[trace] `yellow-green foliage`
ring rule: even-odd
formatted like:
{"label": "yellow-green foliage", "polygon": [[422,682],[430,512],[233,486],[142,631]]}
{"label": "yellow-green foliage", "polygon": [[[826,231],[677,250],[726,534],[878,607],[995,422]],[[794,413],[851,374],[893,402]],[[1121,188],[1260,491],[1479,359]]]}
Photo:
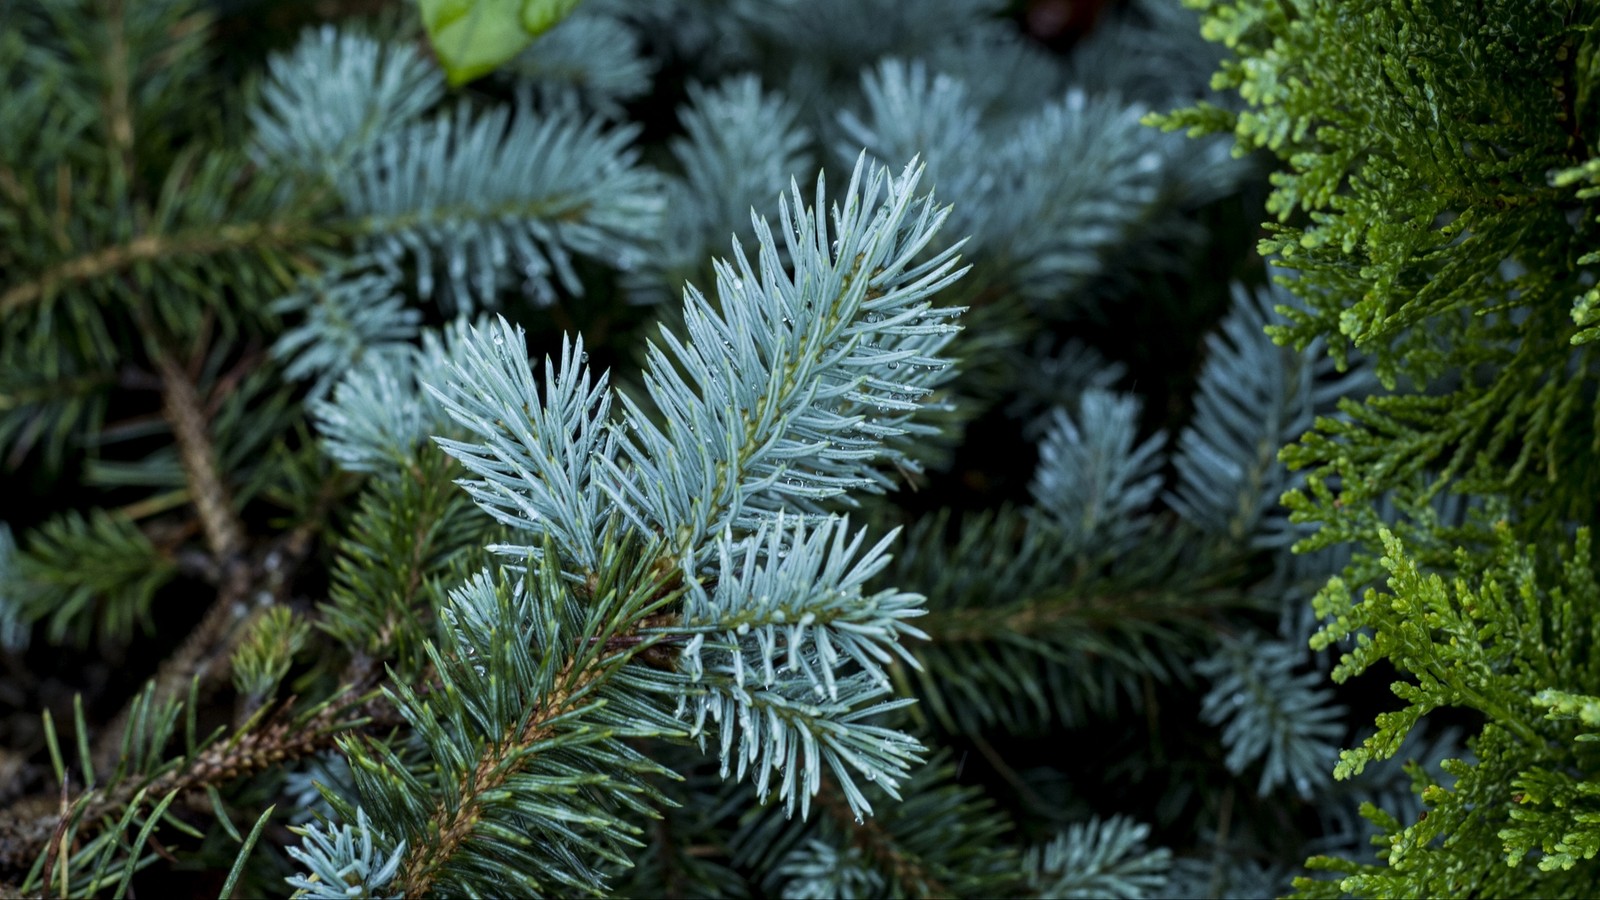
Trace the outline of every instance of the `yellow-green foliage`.
{"label": "yellow-green foliage", "polygon": [[[1592,547],[1600,442],[1595,322],[1597,81],[1594,3],[1335,0],[1189,1],[1205,15],[1205,35],[1233,51],[1213,80],[1244,100],[1238,112],[1204,104],[1157,118],[1165,127],[1234,134],[1239,152],[1267,150],[1280,161],[1268,209],[1276,218],[1260,249],[1296,274],[1284,281],[1304,304],[1274,336],[1299,345],[1324,337],[1337,358],[1371,357],[1387,391],[1342,402],[1346,418],[1324,419],[1282,458],[1310,470],[1306,489],[1285,496],[1296,520],[1322,526],[1300,549],[1355,543],[1355,562],[1320,594],[1317,612],[1328,619],[1316,645],[1349,647],[1334,675],[1342,681],[1384,658],[1402,673],[1392,690],[1406,705],[1378,717],[1378,732],[1341,759],[1340,777],[1393,754],[1407,731],[1444,706],[1475,710],[1483,730],[1469,745],[1472,758],[1447,764],[1453,785],[1413,774],[1428,811],[1415,823],[1367,810],[1385,830],[1377,866],[1318,858],[1312,867],[1345,873],[1340,882],[1300,881],[1306,896],[1585,895],[1593,891],[1598,757],[1590,743],[1600,673]],[[1360,590],[1387,577],[1388,590]]]}

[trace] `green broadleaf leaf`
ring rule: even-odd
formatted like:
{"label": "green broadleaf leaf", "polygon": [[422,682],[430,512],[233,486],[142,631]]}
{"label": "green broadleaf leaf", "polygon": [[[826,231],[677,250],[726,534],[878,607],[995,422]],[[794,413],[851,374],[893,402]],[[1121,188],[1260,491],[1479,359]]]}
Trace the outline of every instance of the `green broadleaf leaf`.
{"label": "green broadleaf leaf", "polygon": [[580,0],[419,0],[422,19],[450,84],[457,86],[488,73],[520,52],[538,36],[563,19],[575,8]]}
{"label": "green broadleaf leaf", "polygon": [[529,36],[530,41],[556,25],[573,11],[582,0],[524,0],[522,7],[522,18],[523,26]]}

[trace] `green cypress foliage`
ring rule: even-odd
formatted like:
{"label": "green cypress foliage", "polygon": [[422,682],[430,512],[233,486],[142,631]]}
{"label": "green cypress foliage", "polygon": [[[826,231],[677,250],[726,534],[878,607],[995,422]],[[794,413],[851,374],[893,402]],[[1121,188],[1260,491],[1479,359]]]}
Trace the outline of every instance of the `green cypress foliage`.
{"label": "green cypress foliage", "polygon": [[1351,777],[1373,762],[1403,755],[1407,736],[1442,719],[1467,724],[1471,737],[1438,773],[1411,767],[1422,809],[1380,804],[1363,812],[1380,830],[1376,852],[1318,856],[1297,886],[1302,896],[1586,896],[1593,893],[1600,840],[1593,825],[1600,772],[1593,742],[1600,678],[1594,550],[1597,424],[1595,217],[1597,6],[1587,2],[1250,2],[1193,2],[1203,13],[1205,34],[1229,50],[1213,84],[1238,95],[1243,107],[1201,103],[1160,119],[1167,127],[1233,134],[1240,151],[1266,150],[1279,161],[1267,207],[1276,219],[1260,248],[1293,274],[1280,279],[1299,300],[1273,335],[1292,347],[1324,342],[1339,361],[1369,360],[1384,389],[1345,397],[1340,419],[1322,419],[1282,457],[1308,479],[1284,497],[1293,520],[1317,526],[1300,548],[1349,547],[1353,559],[1315,598],[1321,628],[1312,645],[1338,651],[1335,681],[1379,668],[1399,674],[1375,732],[1341,755],[1335,777]]}

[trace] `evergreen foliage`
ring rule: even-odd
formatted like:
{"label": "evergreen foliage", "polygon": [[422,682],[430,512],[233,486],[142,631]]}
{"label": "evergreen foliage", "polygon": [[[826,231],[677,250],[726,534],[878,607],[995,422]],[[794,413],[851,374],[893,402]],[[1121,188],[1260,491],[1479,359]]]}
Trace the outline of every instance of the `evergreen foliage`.
{"label": "evergreen foliage", "polygon": [[1436,771],[1409,764],[1418,803],[1389,801],[1363,808],[1378,830],[1376,861],[1352,848],[1309,861],[1322,875],[1296,881],[1302,896],[1586,896],[1593,892],[1597,846],[1589,821],[1596,767],[1585,718],[1596,688],[1594,515],[1596,370],[1593,352],[1594,219],[1596,6],[1583,2],[1201,2],[1205,35],[1230,51],[1212,83],[1239,96],[1243,108],[1203,102],[1160,119],[1167,127],[1232,134],[1240,151],[1266,150],[1280,161],[1266,209],[1276,217],[1259,249],[1295,274],[1280,280],[1298,299],[1271,330],[1283,343],[1308,349],[1325,341],[1334,360],[1369,358],[1385,390],[1356,390],[1339,402],[1343,417],[1320,419],[1282,458],[1307,475],[1284,496],[1292,522],[1312,525],[1300,549],[1344,547],[1352,559],[1317,595],[1315,648],[1337,648],[1336,681],[1379,668],[1399,674],[1375,732],[1339,758],[1339,779],[1399,754],[1412,734],[1442,720],[1465,724],[1469,740]]}
{"label": "evergreen foliage", "polygon": [[[1077,46],[1048,49],[999,0],[588,0],[558,23],[525,19],[514,43],[465,43],[451,3],[364,17],[362,7],[192,1],[0,0],[0,643],[7,738],[0,773],[0,894],[299,896],[1231,896],[1284,893],[1307,856],[1345,881],[1300,881],[1302,892],[1572,891],[1600,843],[1588,820],[1594,602],[1583,494],[1587,474],[1588,159],[1576,157],[1590,56],[1579,12],[1514,26],[1429,10],[1365,4],[1359,27],[1335,4],[1206,4],[1206,34],[1288,69],[1225,60],[1217,94],[1203,83],[1220,58],[1192,12],[1169,0],[1112,3]],[[1271,201],[1278,280],[1245,252],[1264,190],[1260,161],[1234,159],[1227,138],[1166,135],[1143,120],[1200,98],[1166,119],[1285,156]],[[1403,672],[1403,708],[1342,758],[1371,702],[1341,681],[1382,660]],[[1437,709],[1466,706],[1489,721],[1462,754]],[[1499,65],[1538,97],[1523,104],[1473,78]],[[1389,866],[1349,862],[1380,831]]]}

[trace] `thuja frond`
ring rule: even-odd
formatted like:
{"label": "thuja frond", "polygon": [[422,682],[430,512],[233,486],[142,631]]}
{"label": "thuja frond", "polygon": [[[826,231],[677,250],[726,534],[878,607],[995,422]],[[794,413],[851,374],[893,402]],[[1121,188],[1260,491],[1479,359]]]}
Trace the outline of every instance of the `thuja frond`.
{"label": "thuja frond", "polygon": [[[1314,647],[1328,646],[1368,626],[1375,634],[1341,655],[1333,677],[1339,682],[1359,674],[1385,658],[1414,680],[1396,682],[1392,690],[1408,705],[1379,717],[1379,731],[1358,750],[1342,752],[1337,776],[1359,773],[1368,760],[1388,758],[1423,714],[1441,706],[1465,704],[1491,717],[1495,724],[1531,745],[1541,741],[1531,697],[1536,690],[1555,685],[1587,685],[1600,658],[1582,651],[1599,638],[1591,612],[1600,602],[1600,593],[1591,570],[1587,530],[1580,531],[1577,544],[1562,570],[1560,589],[1541,588],[1533,559],[1513,544],[1510,530],[1503,527],[1496,567],[1484,573],[1480,586],[1461,580],[1449,586],[1437,575],[1424,574],[1391,532],[1382,533],[1387,554],[1382,562],[1390,574],[1388,597],[1371,588],[1358,604],[1342,580],[1334,578],[1316,599],[1317,611],[1328,623],[1314,639]],[[1481,630],[1490,617],[1498,624],[1490,633]]]}
{"label": "thuja frond", "polygon": [[[1512,824],[1497,834],[1505,842],[1507,861],[1514,864],[1535,851],[1540,854],[1537,865],[1542,871],[1573,870],[1580,861],[1591,860],[1600,852],[1600,781],[1590,772],[1575,773],[1570,767],[1531,768],[1512,782],[1520,792],[1510,813]],[[1547,710],[1546,720],[1576,723],[1580,729],[1574,737],[1572,751],[1592,759],[1595,751],[1579,746],[1599,740],[1596,729],[1600,724],[1600,697],[1545,688],[1534,697],[1534,704]]]}
{"label": "thuja frond", "polygon": [[[1402,370],[1423,376],[1437,369],[1438,355],[1425,348],[1465,347],[1477,325],[1454,311],[1484,308],[1506,300],[1499,266],[1509,258],[1537,264],[1580,256],[1570,244],[1578,236],[1551,193],[1549,174],[1570,164],[1562,94],[1549,91],[1553,63],[1569,41],[1570,4],[1546,1],[1524,9],[1508,2],[1477,7],[1435,3],[1401,8],[1378,3],[1310,2],[1297,16],[1269,17],[1221,1],[1203,3],[1206,37],[1227,44],[1238,58],[1223,61],[1217,87],[1234,90],[1254,108],[1247,114],[1216,114],[1214,106],[1176,113],[1164,120],[1167,126],[1231,131],[1242,149],[1269,148],[1291,165],[1277,175],[1267,209],[1285,223],[1296,209],[1319,211],[1308,227],[1278,227],[1262,249],[1281,254],[1284,265],[1301,270],[1310,307],[1282,331],[1302,343],[1322,334],[1339,350],[1352,343],[1369,348],[1386,383]],[[1535,269],[1517,283],[1530,307],[1552,287],[1548,273]],[[1390,67],[1396,56],[1418,61],[1402,76]],[[1502,154],[1465,153],[1456,147],[1504,147]],[[1358,253],[1369,270],[1346,270],[1345,259]],[[1457,239],[1469,230],[1473,237],[1468,248]],[[1343,186],[1360,183],[1371,187],[1347,192]]]}
{"label": "thuja frond", "polygon": [[1418,822],[1424,809],[1420,794],[1426,785],[1446,781],[1441,766],[1445,760],[1454,759],[1471,761],[1473,757],[1463,748],[1461,730],[1447,727],[1436,731],[1419,728],[1408,732],[1392,759],[1369,762],[1360,776],[1325,784],[1319,792],[1318,812],[1325,825],[1323,839],[1314,843],[1318,853],[1352,858],[1361,855],[1383,831],[1377,821]]}
{"label": "thuja frond", "polygon": [[[1570,812],[1541,804],[1554,798],[1544,790],[1524,791],[1523,784],[1536,783],[1543,767],[1530,769],[1525,754],[1526,743],[1509,731],[1490,724],[1470,744],[1474,759],[1444,759],[1439,776],[1415,764],[1405,767],[1426,809],[1408,823],[1385,810],[1367,804],[1361,811],[1381,832],[1371,843],[1378,848],[1376,864],[1320,855],[1307,860],[1307,868],[1317,873],[1335,873],[1334,879],[1297,878],[1294,883],[1298,897],[1374,896],[1404,892],[1437,893],[1477,893],[1491,897],[1526,892],[1542,896],[1584,896],[1593,880],[1582,866],[1565,867],[1563,833],[1592,813],[1592,801],[1582,800]],[[1563,758],[1558,767],[1572,766],[1572,746],[1549,748]],[[1531,815],[1520,814],[1520,805],[1532,796],[1538,798]],[[1583,783],[1569,776],[1560,779],[1569,785]],[[1538,822],[1534,828],[1537,838],[1523,824]]]}
{"label": "thuja frond", "polygon": [[[1323,338],[1338,359],[1357,347],[1373,359],[1375,373],[1396,395],[1346,400],[1349,421],[1328,423],[1289,452],[1291,465],[1314,467],[1296,516],[1339,529],[1388,490],[1407,490],[1420,472],[1429,473],[1426,495],[1448,487],[1513,498],[1533,528],[1586,520],[1591,510],[1573,497],[1591,495],[1593,346],[1581,342],[1582,295],[1593,282],[1591,195],[1586,188],[1583,102],[1595,10],[1563,3],[1471,5],[1441,2],[1399,7],[1378,3],[1308,3],[1296,16],[1266,16],[1251,3],[1204,2],[1205,33],[1231,49],[1215,81],[1251,106],[1240,114],[1206,104],[1163,118],[1165,126],[1231,134],[1240,150],[1267,149],[1283,161],[1266,208],[1279,219],[1261,248],[1300,274],[1289,287],[1305,301],[1274,334],[1300,345]],[[1391,68],[1399,58],[1418,62],[1403,73]]]}
{"label": "thuja frond", "polygon": [[[1384,530],[1388,591],[1369,590],[1361,603],[1353,602],[1343,582],[1335,578],[1317,599],[1318,612],[1330,621],[1314,641],[1320,646],[1369,628],[1371,633],[1342,655],[1333,676],[1342,681],[1385,659],[1403,674],[1391,688],[1406,706],[1377,716],[1378,730],[1357,749],[1342,752],[1336,777],[1358,774],[1370,762],[1393,756],[1424,715],[1440,707],[1461,706],[1476,710],[1487,719],[1483,731],[1468,744],[1477,761],[1447,760],[1442,769],[1456,781],[1450,788],[1413,766],[1427,812],[1409,824],[1370,806],[1366,814],[1384,829],[1387,865],[1374,866],[1327,858],[1313,859],[1311,868],[1343,872],[1342,888],[1364,894],[1403,889],[1513,892],[1517,883],[1538,893],[1569,894],[1589,875],[1574,863],[1600,849],[1586,823],[1595,790],[1585,773],[1591,766],[1584,690],[1600,676],[1596,607],[1600,602],[1587,529],[1581,529],[1560,567],[1544,565],[1531,548],[1518,546],[1508,525],[1503,525],[1490,567],[1472,581],[1459,577],[1453,585],[1421,570],[1399,540]],[[1486,846],[1501,847],[1504,861],[1487,862]],[[1297,883],[1309,895],[1322,890],[1318,881]]]}

